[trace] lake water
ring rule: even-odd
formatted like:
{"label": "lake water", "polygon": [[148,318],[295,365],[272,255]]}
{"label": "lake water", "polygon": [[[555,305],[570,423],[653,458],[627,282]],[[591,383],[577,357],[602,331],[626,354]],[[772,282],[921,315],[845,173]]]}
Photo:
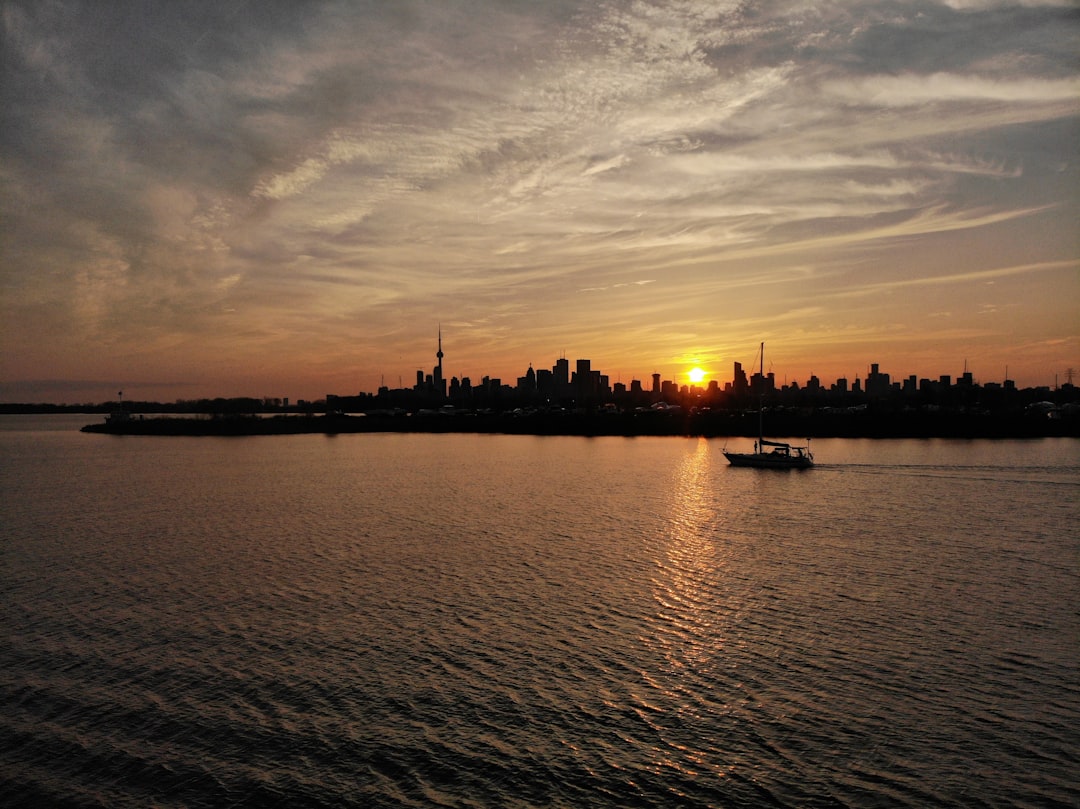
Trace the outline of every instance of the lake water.
{"label": "lake water", "polygon": [[585,807],[1080,806],[1080,441],[1066,439],[1027,441],[814,441],[819,466],[804,473],[730,468],[720,453],[724,440],[385,434],[214,439],[87,435],[75,430],[98,416],[0,417],[0,609],[0,803],[6,806],[101,807]]}

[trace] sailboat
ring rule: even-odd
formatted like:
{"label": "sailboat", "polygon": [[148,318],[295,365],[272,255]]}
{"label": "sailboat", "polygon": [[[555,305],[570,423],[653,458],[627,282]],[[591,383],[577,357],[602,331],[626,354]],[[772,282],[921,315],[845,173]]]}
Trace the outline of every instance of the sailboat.
{"label": "sailboat", "polygon": [[[805,469],[814,466],[813,456],[809,447],[809,442],[803,446],[795,446],[788,443],[766,440],[763,434],[763,402],[759,402],[759,437],[752,453],[742,453],[730,452],[725,448],[722,452],[732,466],[762,468]],[[764,381],[764,343],[761,343],[760,376]]]}

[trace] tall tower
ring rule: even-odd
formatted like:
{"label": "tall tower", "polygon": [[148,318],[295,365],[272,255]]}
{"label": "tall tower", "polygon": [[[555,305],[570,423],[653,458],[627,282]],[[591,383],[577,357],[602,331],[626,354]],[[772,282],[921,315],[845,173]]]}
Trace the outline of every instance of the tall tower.
{"label": "tall tower", "polygon": [[436,355],[438,363],[434,371],[434,384],[436,392],[440,397],[446,396],[446,388],[443,376],[442,360],[444,355],[441,344],[441,322],[438,331],[438,349]]}

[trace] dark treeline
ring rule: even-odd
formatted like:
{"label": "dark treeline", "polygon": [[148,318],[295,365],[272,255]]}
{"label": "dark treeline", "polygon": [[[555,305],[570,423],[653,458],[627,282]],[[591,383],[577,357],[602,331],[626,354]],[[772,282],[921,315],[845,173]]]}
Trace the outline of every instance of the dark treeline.
{"label": "dark treeline", "polygon": [[[561,408],[467,411],[446,409],[399,413],[378,410],[368,414],[247,415],[173,416],[110,415],[106,420],[83,427],[84,431],[130,435],[235,436],[319,433],[328,435],[373,432],[456,433],[490,433],[542,435],[623,436],[670,435],[718,437],[723,436],[757,437],[760,414],[754,411],[686,410],[670,407],[635,410],[608,408],[569,411]],[[768,434],[776,436],[890,438],[1027,438],[1057,436],[1080,436],[1080,417],[1075,412],[1051,417],[1031,409],[1016,414],[983,412],[896,410],[868,408],[852,412],[775,409],[763,413]]]}
{"label": "dark treeline", "polygon": [[37,403],[0,403],[0,413],[8,414],[89,413],[112,413],[120,409],[130,413],[157,414],[243,414],[266,413],[305,413],[322,412],[325,408],[325,402],[308,403],[303,401],[290,405],[283,404],[283,399],[244,397],[225,398],[219,397],[176,401],[168,403],[145,400],[130,400],[95,403],[67,404]]}

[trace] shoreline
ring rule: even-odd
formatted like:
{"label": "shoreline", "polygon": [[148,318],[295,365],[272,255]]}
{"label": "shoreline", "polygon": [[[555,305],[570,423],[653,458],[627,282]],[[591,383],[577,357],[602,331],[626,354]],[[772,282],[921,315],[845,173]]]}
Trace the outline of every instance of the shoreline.
{"label": "shoreline", "polygon": [[[681,436],[758,438],[757,413],[595,413],[527,413],[380,415],[305,415],[185,417],[168,416],[134,417],[89,424],[81,428],[81,432],[114,435],[179,436],[199,437],[322,434],[329,435],[379,432],[597,436]],[[998,438],[1080,437],[1080,420],[1036,418],[1024,415],[913,412],[909,413],[812,414],[770,413],[766,433],[770,436],[796,436],[807,438]]]}

